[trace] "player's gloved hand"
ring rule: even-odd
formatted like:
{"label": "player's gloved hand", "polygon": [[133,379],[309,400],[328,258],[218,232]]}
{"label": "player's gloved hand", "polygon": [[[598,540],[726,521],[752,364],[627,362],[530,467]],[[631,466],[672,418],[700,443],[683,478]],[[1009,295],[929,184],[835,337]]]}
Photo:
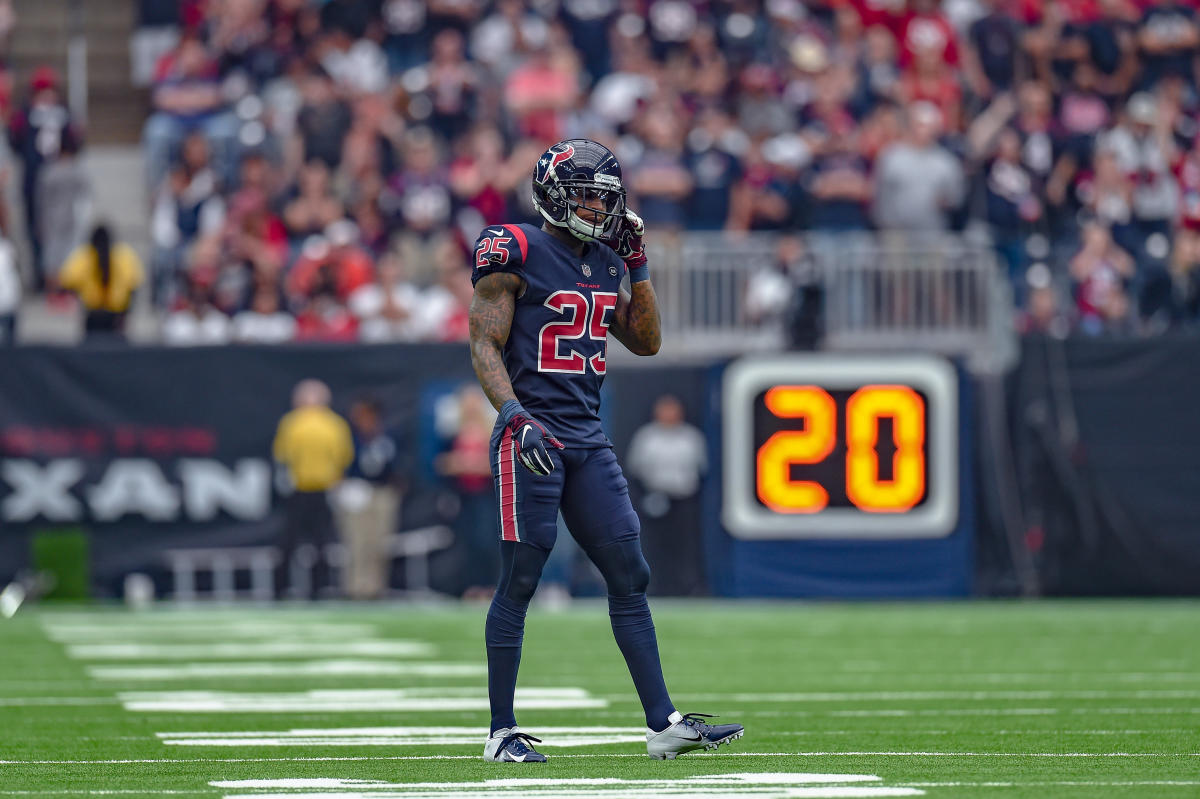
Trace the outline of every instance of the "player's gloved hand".
{"label": "player's gloved hand", "polygon": [[543,476],[548,475],[555,469],[555,465],[546,448],[547,444],[559,449],[564,449],[564,445],[544,428],[542,424],[528,415],[517,400],[510,400],[501,407],[501,415],[505,425],[510,430],[517,447],[517,455],[522,464],[533,473]]}
{"label": "player's gloved hand", "polygon": [[618,226],[614,236],[606,242],[625,263],[631,277],[631,282],[637,282],[648,279],[647,261],[643,241],[645,226],[643,220],[631,210],[626,209],[624,218]]}

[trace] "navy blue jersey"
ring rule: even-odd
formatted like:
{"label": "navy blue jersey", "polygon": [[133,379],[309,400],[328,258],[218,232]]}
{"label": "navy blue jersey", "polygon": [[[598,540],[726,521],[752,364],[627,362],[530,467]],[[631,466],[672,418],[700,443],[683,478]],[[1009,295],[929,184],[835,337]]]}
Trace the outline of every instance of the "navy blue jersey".
{"label": "navy blue jersey", "polygon": [[485,227],[476,243],[473,283],[493,272],[509,272],[519,275],[524,282],[515,304],[513,321],[503,356],[516,397],[525,409],[568,447],[610,446],[599,419],[600,391],[606,369],[605,359],[608,329],[614,311],[625,266],[611,248],[601,243],[588,243],[579,255],[569,246],[532,224]]}

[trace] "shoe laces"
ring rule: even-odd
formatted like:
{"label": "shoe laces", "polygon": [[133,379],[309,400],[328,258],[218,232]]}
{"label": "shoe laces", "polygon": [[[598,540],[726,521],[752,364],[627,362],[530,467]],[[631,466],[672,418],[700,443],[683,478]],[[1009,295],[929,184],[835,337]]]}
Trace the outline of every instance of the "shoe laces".
{"label": "shoe laces", "polygon": [[510,744],[514,744],[515,753],[518,755],[536,751],[529,743],[541,743],[542,740],[523,732],[516,732],[508,735],[504,738],[498,750],[503,751],[508,748]]}
{"label": "shoe laces", "polygon": [[682,721],[685,725],[696,728],[698,732],[704,735],[708,735],[714,727],[700,719],[705,719],[716,718],[716,715],[699,713],[688,713],[683,715]]}

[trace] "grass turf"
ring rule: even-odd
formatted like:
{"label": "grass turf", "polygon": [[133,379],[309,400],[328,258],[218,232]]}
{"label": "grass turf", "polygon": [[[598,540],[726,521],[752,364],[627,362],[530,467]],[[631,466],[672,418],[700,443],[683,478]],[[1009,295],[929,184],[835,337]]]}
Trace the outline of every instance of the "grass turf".
{"label": "grass turf", "polygon": [[[707,796],[833,796],[821,786],[701,783],[610,785],[461,786],[507,778],[669,780],[737,773],[824,773],[878,776],[858,787],[918,790],[931,797],[1198,797],[1200,785],[1200,603],[1159,601],[1047,602],[937,604],[653,603],[668,684],[678,707],[745,723],[747,736],[714,754],[694,753],[673,762],[651,762],[638,742],[543,749],[551,761],[540,766],[488,765],[480,760],[485,710],[236,712],[130,711],[119,700],[125,692],[208,691],[288,694],[316,690],[483,689],[483,676],[417,675],[198,676],[185,679],[99,679],[88,667],[230,662],[239,658],[120,660],[70,657],[69,644],[243,641],[399,639],[432,643],[435,661],[482,665],[484,606],[327,606],[129,613],[119,609],[31,608],[0,624],[0,796],[164,795],[209,797],[290,792],[276,787],[212,786],[214,781],[320,778],[458,784],[453,796],[653,796],[681,789]],[[628,674],[612,640],[603,604],[579,603],[559,613],[535,606],[529,615],[520,686],[584,689],[605,708],[517,710],[523,728],[609,726],[636,730],[644,723]],[[369,746],[176,746],[163,744],[155,733],[401,727],[480,727],[478,743]],[[409,795],[413,791],[383,786],[319,788],[296,784],[297,795]],[[405,662],[422,658],[298,654],[244,657],[255,662],[338,660]],[[846,781],[839,795],[855,795]]]}

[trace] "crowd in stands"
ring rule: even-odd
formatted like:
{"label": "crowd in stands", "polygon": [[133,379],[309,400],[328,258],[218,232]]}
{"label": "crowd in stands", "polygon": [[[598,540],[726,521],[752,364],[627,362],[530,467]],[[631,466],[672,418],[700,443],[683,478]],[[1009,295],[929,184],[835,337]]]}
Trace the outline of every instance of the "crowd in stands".
{"label": "crowd in stands", "polygon": [[[1200,98],[1197,81],[1200,22],[1194,0],[253,0],[141,0],[152,106],[143,141],[152,207],[153,256],[146,271],[155,300],[168,311],[164,336],[173,343],[309,340],[459,340],[465,338],[472,244],[483,225],[537,220],[528,188],[532,164],[550,142],[584,136],[609,144],[622,159],[631,202],[654,235],[699,231],[803,233],[808,248],[836,247],[851,237],[918,240],[954,232],[994,248],[1010,279],[1022,329],[1030,331],[1145,334],[1200,321]],[[13,146],[22,147],[21,121],[36,110],[10,115]],[[76,138],[65,134],[58,152],[69,161]]]}

